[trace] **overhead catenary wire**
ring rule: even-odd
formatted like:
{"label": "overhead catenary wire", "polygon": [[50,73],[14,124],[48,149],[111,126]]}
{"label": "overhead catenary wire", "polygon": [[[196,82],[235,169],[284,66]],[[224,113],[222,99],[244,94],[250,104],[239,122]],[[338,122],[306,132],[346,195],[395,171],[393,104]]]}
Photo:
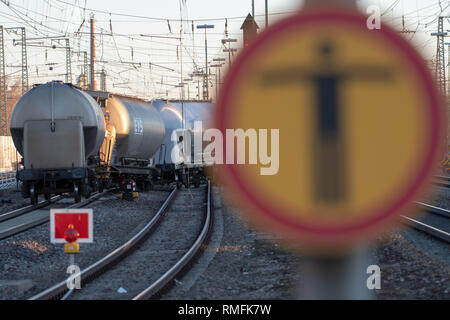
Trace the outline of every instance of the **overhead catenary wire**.
{"label": "overhead catenary wire", "polygon": [[[200,21],[221,21],[217,24],[221,29],[228,24],[228,35],[239,39],[240,33],[233,26],[240,26],[244,16],[239,14],[228,17],[195,17],[188,13],[189,5],[184,6],[181,17],[155,17],[89,8],[86,0],[47,0],[29,1],[9,0],[9,8],[0,3],[0,16],[4,17],[5,23],[25,25],[29,37],[64,35],[71,39],[71,45],[78,51],[86,50],[88,43],[86,17],[91,11],[99,13],[97,32],[102,35],[99,42],[103,55],[99,67],[105,67],[111,79],[111,85],[119,79],[115,72],[121,72],[137,84],[141,80],[145,80],[135,89],[145,93],[144,84],[152,84],[152,90],[148,91],[148,96],[156,92],[155,82],[161,75],[168,79],[181,74],[180,65],[176,55],[180,55],[179,38],[183,37],[183,45],[181,49],[187,59],[182,60],[187,73],[199,69],[200,61],[204,60],[203,46],[196,42],[195,31],[190,27]],[[428,36],[429,31],[435,29],[433,25],[436,15],[448,9],[450,1],[436,1],[422,5],[416,0],[416,8],[398,12],[404,0],[383,1],[383,16],[394,24],[400,25],[402,17],[405,16],[407,28],[416,31],[410,38],[414,38],[419,49],[427,50],[432,45]],[[63,73],[64,62],[54,65],[53,73],[44,71],[39,59],[43,60],[44,53],[40,56],[34,56],[33,63],[29,63],[35,77],[38,71],[40,80],[52,74],[56,77]],[[64,61],[63,53],[48,49],[49,62]],[[8,48],[7,53],[11,59],[9,65],[18,65],[20,59],[15,48]],[[215,53],[214,57],[223,57],[219,40],[214,40],[216,44],[208,45],[208,49]],[[132,51],[133,61],[141,63],[128,70],[129,66],[125,63]],[[224,32],[207,33],[213,38],[218,39],[225,37]],[[272,13],[280,16],[296,12],[287,10],[287,11]],[[120,30],[125,25],[134,26],[138,22],[134,30]],[[183,23],[183,31],[180,35],[175,31]],[[40,48],[30,48],[30,57],[35,52]],[[8,74],[16,71],[12,66],[8,68]],[[166,69],[156,67],[156,65],[163,65]],[[158,24],[156,28],[146,26]],[[7,10],[11,10],[9,14],[4,14]],[[34,72],[35,66],[40,69]],[[262,14],[256,16],[263,18]],[[172,30],[168,30],[168,24]],[[165,26],[164,30],[159,26]]]}

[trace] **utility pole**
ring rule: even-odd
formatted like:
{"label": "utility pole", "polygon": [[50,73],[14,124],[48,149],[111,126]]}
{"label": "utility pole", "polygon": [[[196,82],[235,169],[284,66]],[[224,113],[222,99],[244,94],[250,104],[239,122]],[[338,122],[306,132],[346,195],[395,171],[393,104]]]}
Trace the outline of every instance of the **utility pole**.
{"label": "utility pole", "polygon": [[[218,82],[217,87],[218,85],[218,89],[220,92],[221,84],[221,78],[222,80],[221,73],[221,68],[225,63],[226,59],[224,58],[214,58],[213,61],[215,62],[219,62],[218,65],[219,65],[218,70]],[[213,67],[214,66],[215,68],[215,65],[211,66]]]}
{"label": "utility pole", "polygon": [[[81,71],[81,73],[84,79],[83,78],[83,83],[82,87],[85,89],[88,89],[89,87],[88,82],[89,84],[89,65],[86,51],[76,51],[73,53],[81,54],[79,53],[83,54],[83,65]],[[80,84],[81,86],[81,82],[80,80]]]}
{"label": "utility pole", "polygon": [[226,39],[222,39],[222,44],[225,46],[226,43],[228,43],[228,48],[224,49],[223,48],[223,52],[227,52],[229,57],[229,65],[231,65],[231,57],[232,53],[236,52],[238,50],[234,48],[231,48],[231,42],[237,42],[237,39],[232,39],[228,38]]}
{"label": "utility pole", "polygon": [[72,78],[71,61],[71,55],[70,40],[67,38],[65,39],[66,45],[66,83],[72,83]]}
{"label": "utility pole", "polygon": [[[268,25],[268,0],[265,0],[265,26],[267,29]],[[254,18],[254,13],[253,16]]]}
{"label": "utility pole", "polygon": [[94,15],[95,14],[91,13],[90,18],[90,90],[96,90],[95,75],[95,38],[94,19]]}
{"label": "utility pole", "polygon": [[4,37],[3,26],[0,26],[0,88],[1,92],[0,107],[0,134],[4,136],[7,135],[8,129],[7,101],[6,98],[6,89],[5,66],[4,43]]}
{"label": "utility pole", "polygon": [[203,89],[203,99],[205,100],[209,100],[209,90],[208,85],[209,87],[208,80],[208,63],[207,44],[207,29],[211,29],[214,28],[214,25],[210,25],[204,24],[206,25],[197,25],[197,29],[204,29],[205,31],[205,75]]}
{"label": "utility pole", "polygon": [[21,57],[22,61],[21,68],[21,72],[22,78],[21,77],[22,92],[22,96],[28,89],[28,76],[27,55],[26,33],[26,32],[24,27],[12,27],[8,28],[4,28],[4,30],[20,30],[21,32]]}
{"label": "utility pole", "polygon": [[[180,93],[181,99],[182,119],[182,129],[185,129],[185,112],[184,108],[185,92],[184,88],[183,69],[183,21],[182,8],[182,4],[180,1],[180,21],[181,19],[180,26],[180,85],[179,83],[181,92]],[[195,52],[195,47],[194,50]]]}
{"label": "utility pole", "polygon": [[85,79],[84,78],[85,83],[85,87],[86,89],[88,88],[89,74],[89,66],[88,62],[87,53],[86,51],[83,51],[83,72]]}
{"label": "utility pole", "polygon": [[[447,64],[447,83],[450,84],[450,60]],[[446,45],[448,49],[448,57],[450,57],[450,42],[445,42],[444,45]],[[449,93],[450,87],[450,86],[447,86],[447,94],[450,98],[450,91]]]}
{"label": "utility pole", "polygon": [[[216,68],[215,77],[215,88],[216,94],[215,92],[215,97],[216,103],[219,95],[219,91],[220,73],[220,68],[221,68],[223,64],[219,63],[221,64],[213,64],[212,63],[211,68]],[[214,61],[217,61],[217,59],[214,59]]]}
{"label": "utility pole", "polygon": [[22,96],[27,90],[28,92],[28,74],[27,57],[27,53],[26,36],[25,29],[24,27],[20,27],[21,32],[22,44],[21,49],[22,47]]}

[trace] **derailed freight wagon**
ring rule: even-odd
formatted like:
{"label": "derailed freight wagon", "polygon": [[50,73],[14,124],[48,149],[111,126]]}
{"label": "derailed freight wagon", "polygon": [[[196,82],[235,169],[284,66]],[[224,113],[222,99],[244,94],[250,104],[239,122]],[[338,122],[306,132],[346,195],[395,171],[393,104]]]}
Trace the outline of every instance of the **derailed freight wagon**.
{"label": "derailed freight wagon", "polygon": [[194,136],[196,133],[202,136],[204,132],[196,132],[200,130],[203,131],[211,127],[212,116],[214,105],[209,102],[199,101],[159,100],[153,100],[152,103],[160,113],[165,125],[166,133],[162,144],[155,156],[155,167],[160,174],[159,178],[162,182],[177,181],[178,184],[184,184],[187,188],[192,184],[198,187],[207,174],[205,172],[211,165],[210,159],[206,159],[204,152],[205,143],[201,141],[201,145],[195,145],[196,140]]}

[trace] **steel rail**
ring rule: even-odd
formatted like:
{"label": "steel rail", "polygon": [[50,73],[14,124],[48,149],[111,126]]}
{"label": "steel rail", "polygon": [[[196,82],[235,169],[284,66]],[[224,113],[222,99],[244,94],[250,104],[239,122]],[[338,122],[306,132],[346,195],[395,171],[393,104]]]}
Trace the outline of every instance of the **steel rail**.
{"label": "steel rail", "polygon": [[147,288],[132,299],[134,300],[146,300],[150,299],[158,293],[170,283],[191,261],[195,258],[201,247],[205,242],[209,235],[211,231],[212,222],[211,207],[211,190],[210,181],[208,181],[207,196],[207,207],[205,217],[205,221],[202,229],[199,235],[196,240],[190,248],[176,264],[174,265],[164,274],[157,280]]}
{"label": "steel rail", "polygon": [[[116,263],[137,248],[143,240],[144,240],[151,234],[162,219],[166,210],[173,199],[178,189],[174,188],[168,197],[153,218],[135,235],[129,240],[121,246],[117,248],[101,259],[91,265],[80,272],[81,284],[85,284],[89,282],[97,276],[103,273],[110,268]],[[29,300],[47,300],[60,298],[64,296],[67,291],[69,291],[67,284],[67,280],[64,280],[53,286],[30,298]]]}
{"label": "steel rail", "polygon": [[57,201],[63,198],[62,196],[55,196],[48,200],[43,200],[37,204],[35,205],[30,205],[20,208],[14,210],[3,214],[0,214],[0,222],[2,222],[16,217],[32,211],[38,209],[42,208],[52,203],[52,201]]}
{"label": "steel rail", "polygon": [[[407,216],[401,215],[402,222],[410,227],[424,232],[430,235],[446,242],[450,243],[450,233],[433,226],[417,220]],[[450,211],[439,207],[434,206],[421,202],[415,202],[416,207],[421,210],[427,212],[428,214],[432,214],[446,219],[450,218]]]}
{"label": "steel rail", "polygon": [[404,219],[403,220],[402,222],[406,224],[415,229],[421,230],[422,231],[428,234],[444,241],[450,243],[450,233],[448,233],[444,231],[429,225],[416,220],[406,216],[401,215],[403,216],[400,217]]}
{"label": "steel rail", "polygon": [[433,214],[443,216],[443,217],[450,218],[450,211],[439,207],[434,206],[421,202],[416,202],[416,206],[421,209]]}

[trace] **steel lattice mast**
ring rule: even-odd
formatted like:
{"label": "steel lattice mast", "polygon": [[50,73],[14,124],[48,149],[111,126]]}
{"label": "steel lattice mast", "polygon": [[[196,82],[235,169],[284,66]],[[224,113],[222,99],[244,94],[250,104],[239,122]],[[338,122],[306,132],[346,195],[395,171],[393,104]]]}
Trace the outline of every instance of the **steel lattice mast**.
{"label": "steel lattice mast", "polygon": [[71,54],[70,41],[67,37],[65,40],[66,44],[66,77],[65,79],[66,83],[72,83],[72,79],[71,60]]}
{"label": "steel lattice mast", "polygon": [[1,135],[7,135],[8,129],[7,103],[6,92],[5,64],[4,45],[4,39],[3,26],[0,26],[0,88],[1,92],[0,105],[0,130]]}
{"label": "steel lattice mast", "polygon": [[435,78],[438,83],[439,89],[442,95],[446,95],[446,86],[445,63],[445,58],[444,37],[448,35],[443,29],[443,17],[441,16],[438,20],[438,32],[430,34],[437,37],[437,46],[436,59]]}
{"label": "steel lattice mast", "polygon": [[22,96],[27,90],[28,92],[28,75],[27,56],[26,35],[25,29],[24,27],[20,27],[21,31],[22,45],[22,89]]}

